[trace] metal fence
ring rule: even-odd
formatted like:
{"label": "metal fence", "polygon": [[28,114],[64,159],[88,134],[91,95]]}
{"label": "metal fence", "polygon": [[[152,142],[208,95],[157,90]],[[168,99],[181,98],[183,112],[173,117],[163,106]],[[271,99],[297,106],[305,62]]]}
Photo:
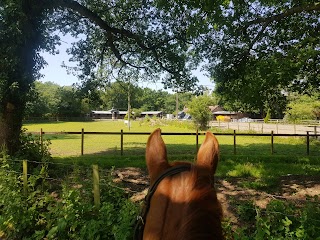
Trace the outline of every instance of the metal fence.
{"label": "metal fence", "polygon": [[313,121],[311,122],[309,121],[304,124],[289,124],[282,121],[273,121],[270,123],[265,123],[262,121],[237,122],[229,122],[215,121],[211,121],[208,126],[223,129],[228,129],[240,131],[245,131],[261,133],[270,133],[272,130],[276,134],[306,134],[306,132],[312,133],[316,135],[320,132],[320,123]]}

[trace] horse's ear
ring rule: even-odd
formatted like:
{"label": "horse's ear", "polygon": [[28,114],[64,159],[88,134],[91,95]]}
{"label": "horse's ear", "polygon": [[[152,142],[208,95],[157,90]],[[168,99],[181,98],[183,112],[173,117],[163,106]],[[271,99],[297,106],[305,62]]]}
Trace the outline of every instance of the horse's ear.
{"label": "horse's ear", "polygon": [[197,155],[197,165],[200,166],[204,167],[209,168],[213,175],[215,173],[217,166],[219,158],[219,144],[216,138],[211,132],[207,132],[206,135],[205,139],[200,148]]}
{"label": "horse's ear", "polygon": [[156,180],[161,173],[169,167],[168,161],[167,160],[167,156],[166,147],[164,142],[161,136],[161,131],[160,129],[156,129],[149,137],[146,148],[146,162],[148,170],[150,177],[151,184]]}

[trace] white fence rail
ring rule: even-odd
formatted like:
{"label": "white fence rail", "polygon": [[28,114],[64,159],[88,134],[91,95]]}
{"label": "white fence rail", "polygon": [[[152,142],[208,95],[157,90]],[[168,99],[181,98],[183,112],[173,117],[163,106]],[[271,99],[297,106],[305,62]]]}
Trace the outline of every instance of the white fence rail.
{"label": "white fence rail", "polygon": [[[275,122],[274,120],[269,123],[264,123],[263,120],[259,122],[259,119],[255,119],[255,121],[243,122],[228,122],[216,121],[212,121],[208,124],[212,127],[215,127],[223,129],[228,129],[240,131],[253,131],[259,133],[270,133],[272,130],[276,134],[306,134],[306,132],[317,135],[320,131],[320,126],[319,122],[314,121],[313,123],[307,124],[289,124],[282,121]],[[254,119],[249,119],[252,120]]]}

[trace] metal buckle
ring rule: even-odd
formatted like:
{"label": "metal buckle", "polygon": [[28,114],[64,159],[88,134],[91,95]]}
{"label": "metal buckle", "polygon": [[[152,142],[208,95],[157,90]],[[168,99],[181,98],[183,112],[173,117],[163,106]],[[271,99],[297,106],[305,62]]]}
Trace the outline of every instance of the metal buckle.
{"label": "metal buckle", "polygon": [[137,221],[140,221],[144,226],[145,224],[142,216],[138,215],[140,216],[137,216]]}

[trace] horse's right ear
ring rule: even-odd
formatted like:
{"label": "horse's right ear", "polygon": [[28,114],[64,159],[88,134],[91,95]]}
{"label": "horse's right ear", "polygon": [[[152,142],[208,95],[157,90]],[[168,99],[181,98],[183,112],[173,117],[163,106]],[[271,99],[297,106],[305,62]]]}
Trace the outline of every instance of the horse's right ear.
{"label": "horse's right ear", "polygon": [[157,129],[149,136],[146,148],[146,162],[148,169],[151,184],[155,183],[154,182],[162,172],[168,168],[169,166],[167,159],[167,153],[165,144],[161,136],[161,129]]}
{"label": "horse's right ear", "polygon": [[203,167],[210,169],[213,175],[214,174],[216,170],[219,158],[219,144],[216,138],[211,132],[207,132],[206,135],[205,139],[201,146],[197,155],[197,165]]}

